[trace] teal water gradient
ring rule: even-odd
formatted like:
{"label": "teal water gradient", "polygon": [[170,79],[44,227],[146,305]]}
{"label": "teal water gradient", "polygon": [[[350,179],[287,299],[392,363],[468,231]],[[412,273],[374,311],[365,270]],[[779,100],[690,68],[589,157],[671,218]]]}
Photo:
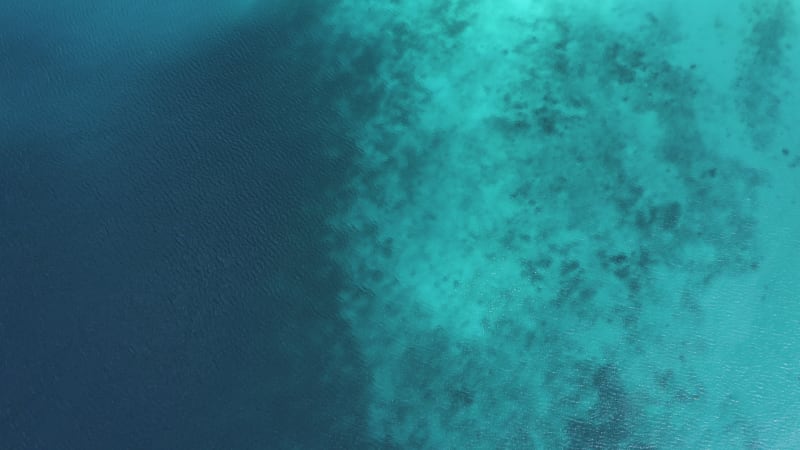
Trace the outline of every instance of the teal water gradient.
{"label": "teal water gradient", "polygon": [[19,449],[560,449],[673,449],[800,448],[800,260],[800,95],[797,5],[790,0],[631,1],[627,0],[391,1],[386,0],[185,2],[142,1],[70,2],[7,0],[0,3],[0,447]]}

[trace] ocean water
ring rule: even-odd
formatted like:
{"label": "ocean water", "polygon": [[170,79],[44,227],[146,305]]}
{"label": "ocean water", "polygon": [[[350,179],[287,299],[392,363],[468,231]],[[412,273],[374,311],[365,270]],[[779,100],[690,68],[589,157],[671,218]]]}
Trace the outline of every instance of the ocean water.
{"label": "ocean water", "polygon": [[226,2],[67,2],[25,2],[0,2],[0,377],[0,449],[325,448],[338,441],[348,448],[358,439],[363,379],[347,326],[337,314],[335,300],[341,281],[328,262],[322,239],[329,186],[340,185],[347,168],[344,157],[329,157],[328,148],[349,148],[320,88],[333,81],[321,78],[313,26],[318,14],[314,8],[236,10]]}
{"label": "ocean water", "polygon": [[681,449],[800,449],[800,282],[800,9],[791,0],[567,1],[182,1],[54,2],[9,0],[0,2],[0,448],[17,449]]}

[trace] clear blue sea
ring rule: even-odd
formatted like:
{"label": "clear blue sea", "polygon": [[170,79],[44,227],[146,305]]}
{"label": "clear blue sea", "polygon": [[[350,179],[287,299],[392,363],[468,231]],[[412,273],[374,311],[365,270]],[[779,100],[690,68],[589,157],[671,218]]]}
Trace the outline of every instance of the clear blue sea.
{"label": "clear blue sea", "polygon": [[301,448],[352,447],[358,438],[365,373],[339,370],[349,361],[358,368],[356,350],[332,358],[333,345],[353,350],[346,324],[337,316],[334,299],[342,280],[330,266],[322,239],[329,186],[341,184],[347,170],[346,157],[328,158],[327,148],[349,148],[327,96],[342,89],[331,80],[319,79],[317,61],[326,44],[312,33],[318,13],[311,7],[276,12],[255,8],[239,11],[224,2],[94,1],[60,2],[6,0],[0,3],[0,449],[168,449]]}
{"label": "clear blue sea", "polygon": [[569,0],[378,0],[88,1],[0,0],[0,450],[226,449],[800,449],[800,111],[800,5],[792,0]]}

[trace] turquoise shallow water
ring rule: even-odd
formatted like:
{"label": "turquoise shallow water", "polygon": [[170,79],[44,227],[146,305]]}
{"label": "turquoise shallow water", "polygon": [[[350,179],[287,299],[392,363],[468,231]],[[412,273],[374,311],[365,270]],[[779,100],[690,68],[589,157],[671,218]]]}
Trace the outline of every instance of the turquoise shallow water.
{"label": "turquoise shallow water", "polygon": [[356,196],[331,222],[348,243],[336,257],[355,284],[338,298],[372,376],[368,404],[368,433],[377,440],[404,448],[797,448],[800,444],[800,308],[798,301],[800,238],[800,135],[795,124],[800,116],[798,27],[796,5],[789,1],[691,2],[351,2],[334,7],[327,21],[350,46],[336,61],[357,71],[367,54],[375,72],[360,83],[368,98],[343,99],[342,114],[358,122],[353,135],[361,151],[358,171],[348,187]]}

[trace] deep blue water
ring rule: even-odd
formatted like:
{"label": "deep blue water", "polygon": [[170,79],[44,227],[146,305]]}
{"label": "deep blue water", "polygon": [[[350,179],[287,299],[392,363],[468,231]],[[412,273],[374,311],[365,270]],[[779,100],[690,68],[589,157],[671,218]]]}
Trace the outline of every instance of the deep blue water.
{"label": "deep blue water", "polygon": [[[326,148],[349,148],[322,92],[334,97],[340,81],[324,78],[325,70],[314,65],[325,44],[314,36],[314,9],[251,11],[246,17],[225,11],[225,2],[107,2],[80,1],[63,3],[5,0],[0,7],[0,447],[11,449],[277,448],[357,445],[362,416],[363,377],[343,322],[336,317],[334,297],[340,282],[325,254],[323,218],[332,205],[324,199],[346,177],[347,157],[331,158]],[[334,360],[334,347],[347,350]]]}

